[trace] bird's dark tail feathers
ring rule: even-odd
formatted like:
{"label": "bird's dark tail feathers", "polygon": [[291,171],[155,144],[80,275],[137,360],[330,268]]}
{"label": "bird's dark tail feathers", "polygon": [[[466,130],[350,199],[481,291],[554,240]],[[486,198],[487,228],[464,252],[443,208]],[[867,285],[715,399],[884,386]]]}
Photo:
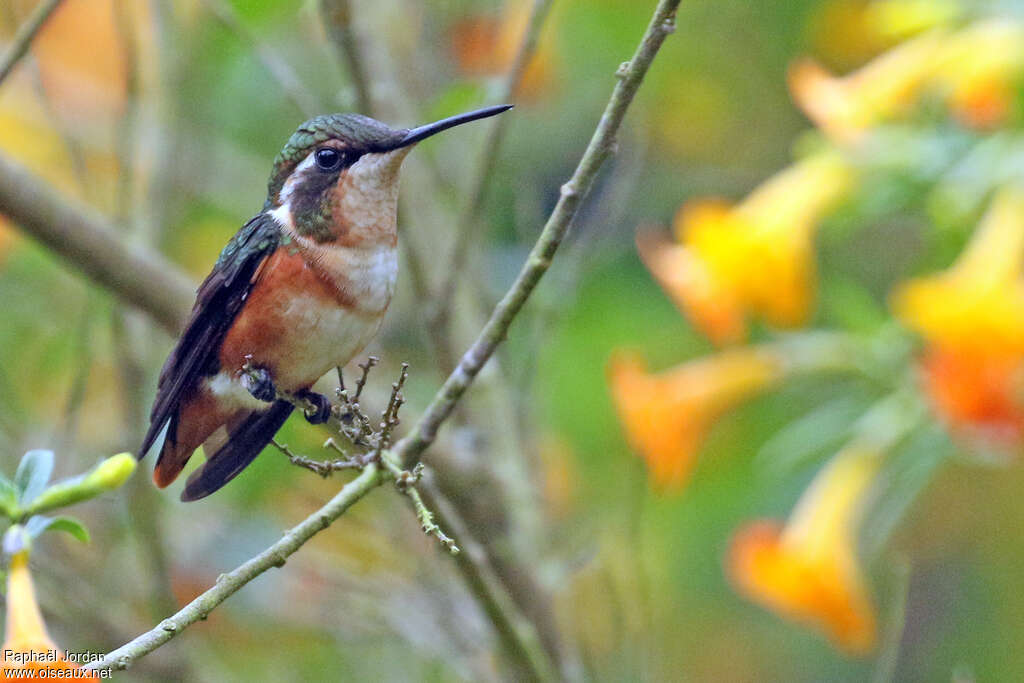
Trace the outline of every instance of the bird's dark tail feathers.
{"label": "bird's dark tail feathers", "polygon": [[180,499],[187,502],[201,499],[217,491],[236,476],[253,461],[270,441],[292,412],[293,404],[279,400],[274,403],[268,411],[251,413],[231,431],[226,442],[216,452],[209,456],[206,463],[190,475]]}

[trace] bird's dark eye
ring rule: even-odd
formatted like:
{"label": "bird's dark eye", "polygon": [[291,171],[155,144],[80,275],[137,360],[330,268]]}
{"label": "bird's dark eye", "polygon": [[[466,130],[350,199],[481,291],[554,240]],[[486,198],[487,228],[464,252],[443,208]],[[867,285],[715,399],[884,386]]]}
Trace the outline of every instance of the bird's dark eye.
{"label": "bird's dark eye", "polygon": [[320,148],[315,153],[315,162],[319,169],[326,171],[334,171],[339,169],[342,164],[343,156],[339,151],[331,148]]}

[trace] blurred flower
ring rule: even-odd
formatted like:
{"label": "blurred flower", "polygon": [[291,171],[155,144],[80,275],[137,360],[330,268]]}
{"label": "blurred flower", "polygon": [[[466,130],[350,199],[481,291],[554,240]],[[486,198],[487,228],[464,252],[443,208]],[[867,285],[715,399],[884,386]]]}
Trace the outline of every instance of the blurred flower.
{"label": "blurred flower", "polygon": [[561,435],[549,433],[542,435],[537,444],[541,477],[540,493],[545,509],[552,519],[565,519],[571,511],[575,493],[575,486],[580,477],[573,467],[575,455],[571,444]]}
{"label": "blurred flower", "polygon": [[[461,71],[470,76],[491,76],[506,73],[513,65],[528,25],[533,5],[532,0],[505,0],[500,17],[477,15],[457,23],[452,30],[452,42],[456,63]],[[552,86],[555,56],[552,42],[542,37],[538,41],[534,56],[526,68],[517,95],[530,100],[537,97]]]}
{"label": "blurred flower", "polygon": [[[47,675],[43,672],[67,671],[81,668],[78,664],[68,661],[65,655],[52,640],[48,634],[36,600],[32,579],[28,568],[29,556],[29,547],[27,544],[11,557],[7,583],[5,640],[3,644],[3,664],[1,670],[5,677],[13,677],[18,673],[33,671],[33,677],[19,677],[23,680],[41,680],[45,678],[57,678],[54,674]],[[82,673],[75,678],[96,677]]]}
{"label": "blurred flower", "polygon": [[813,234],[820,218],[849,190],[853,180],[851,170],[836,154],[822,154],[803,160],[774,176],[734,207],[712,199],[690,202],[678,212],[674,226],[678,244],[643,232],[638,238],[638,249],[646,265],[676,303],[713,342],[720,344],[740,341],[747,335],[746,317],[753,314],[778,327],[795,327],[806,323],[816,292]]}
{"label": "blurred flower", "polygon": [[840,67],[856,65],[875,55],[882,49],[888,46],[872,23],[872,9],[873,3],[868,0],[828,0],[818,6],[811,18],[808,28],[810,45],[813,53],[820,56],[829,63]]}
{"label": "blurred flower", "polygon": [[1024,190],[1005,189],[1000,191],[967,246],[952,266],[942,273],[910,281],[895,292],[892,305],[903,322],[926,338],[931,346],[984,355],[1024,355],[1024,281],[1021,276],[1024,263]]}
{"label": "blurred flower", "polygon": [[844,144],[856,142],[870,127],[906,112],[925,94],[933,92],[947,102],[953,113],[966,126],[987,129],[1003,124],[1010,112],[1019,78],[1024,71],[1024,24],[1008,19],[992,19],[976,23],[954,33],[938,28],[901,44],[845,77],[835,77],[812,60],[797,61],[790,70],[790,88],[796,102],[812,121],[832,139]]}
{"label": "blurred flower", "polygon": [[0,268],[4,265],[8,255],[18,242],[18,234],[14,228],[7,219],[0,217]]}
{"label": "blurred flower", "polygon": [[613,399],[630,444],[646,460],[654,486],[664,490],[679,490],[686,482],[705,434],[719,417],[745,400],[767,389],[782,377],[784,363],[775,352],[750,347],[723,352],[706,358],[688,362],[659,374],[648,373],[644,362],[635,355],[617,354],[609,363],[609,378]]}
{"label": "blurred flower", "polygon": [[784,616],[820,629],[839,647],[850,654],[865,654],[873,648],[876,640],[876,618],[873,606],[856,558],[856,531],[864,497],[878,468],[879,455],[875,450],[859,446],[849,446],[838,454],[818,475],[802,496],[785,526],[766,520],[750,523],[734,535],[727,563],[729,572],[738,590],[752,600]]}
{"label": "blurred flower", "polygon": [[102,209],[111,210],[116,184],[119,162],[114,152],[121,127],[113,125],[124,113],[128,98],[128,65],[117,14],[123,11],[131,23],[125,29],[138,33],[140,79],[148,60],[142,59],[155,41],[148,40],[151,23],[146,3],[124,3],[120,9],[113,0],[63,0],[32,42],[32,60],[25,59],[4,83],[0,106],[0,149],[64,192],[87,199]]}
{"label": "blurred flower", "polygon": [[1012,356],[988,355],[944,349],[929,349],[923,355],[920,365],[923,386],[935,410],[951,427],[955,436],[971,440],[975,446],[984,446],[987,451],[994,447],[1012,450],[1024,440],[1024,359]]}
{"label": "blurred flower", "polygon": [[1006,19],[994,19],[978,23],[953,35],[943,49],[942,59],[935,75],[935,86],[947,101],[955,116],[966,126],[983,129],[995,128],[1005,122],[1012,108],[1020,76],[1024,71],[1024,24]]}
{"label": "blurred flower", "polygon": [[799,60],[790,68],[789,85],[795,101],[816,126],[832,139],[841,143],[851,143],[859,139],[868,128],[885,119],[905,111],[915,100],[922,85],[933,72],[940,53],[944,32],[935,31],[907,41],[878,57],[856,71],[844,77],[836,77],[812,60]]}
{"label": "blurred flower", "polygon": [[32,51],[36,58],[43,87],[61,113],[80,121],[85,118],[118,116],[125,103],[127,88],[127,71],[122,39],[118,32],[115,1],[111,0],[65,0],[46,23],[33,42]]}
{"label": "blurred flower", "polygon": [[935,409],[959,435],[983,436],[990,445],[1019,443],[1024,434],[1024,262],[1024,192],[1015,188],[1000,191],[968,244],[952,266],[942,273],[910,281],[895,291],[892,305],[900,320],[926,338],[927,349],[920,362],[923,386]]}
{"label": "blurred flower", "polygon": [[873,33],[882,37],[904,38],[938,26],[946,25],[958,18],[963,10],[961,0],[876,0],[868,5],[865,10],[865,18]]}

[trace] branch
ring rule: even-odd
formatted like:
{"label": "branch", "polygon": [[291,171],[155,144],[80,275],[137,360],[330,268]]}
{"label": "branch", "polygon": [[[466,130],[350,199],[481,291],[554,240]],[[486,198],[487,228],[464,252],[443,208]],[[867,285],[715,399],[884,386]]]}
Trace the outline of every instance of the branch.
{"label": "branch", "polygon": [[[358,402],[364,388],[370,369],[376,365],[378,358],[371,356],[366,363],[359,366],[363,371],[352,398],[344,386],[342,370],[338,368],[339,385],[336,391],[342,405],[331,402],[329,406],[315,405],[315,412],[305,412],[307,416],[318,416],[327,409],[327,417],[336,421],[335,425],[338,434],[346,438],[361,453],[351,456],[336,443],[333,437],[328,438],[322,447],[336,450],[343,458],[327,461],[320,461],[296,454],[286,445],[272,439],[272,444],[288,457],[292,464],[309,470],[325,478],[339,470],[364,469],[367,464],[375,463],[386,471],[394,481],[396,489],[410,500],[424,533],[437,539],[448,552],[454,555],[460,552],[456,544],[434,521],[434,515],[425,505],[416,486],[422,476],[423,465],[419,464],[411,471],[403,470],[393,462],[387,450],[390,445],[393,431],[400,423],[399,411],[405,400],[402,391],[408,376],[408,363],[402,363],[399,379],[393,383],[389,401],[381,414],[378,426],[374,428],[369,417],[362,409]],[[277,389],[276,400],[284,400],[303,411],[307,411],[312,401]],[[255,372],[247,363],[242,371],[251,375]]]}
{"label": "branch", "polygon": [[321,112],[321,107],[317,99],[302,83],[292,68],[279,56],[262,42],[241,22],[232,6],[223,0],[203,0],[205,6],[224,27],[237,35],[241,41],[255,51],[260,61],[288,98],[305,117],[310,118]]}
{"label": "branch", "polygon": [[[479,218],[508,123],[509,117],[498,117],[490,123],[485,141],[480,153],[477,171],[469,195],[469,199],[457,222],[452,250],[446,276],[439,291],[437,305],[431,325],[436,326],[438,337],[445,341],[450,336],[449,323],[459,278],[464,276],[463,268],[475,233],[474,228]],[[540,32],[553,0],[535,0],[528,23],[514,61],[506,78],[502,92],[496,101],[511,102],[520,87],[527,68],[535,54]],[[450,343],[441,343],[442,349],[450,347]],[[445,370],[450,372],[450,365]]]}
{"label": "branch", "polygon": [[524,614],[489,562],[487,549],[474,538],[452,505],[430,480],[424,480],[421,485],[423,496],[440,524],[454,533],[462,547],[462,552],[455,556],[456,565],[477,600],[497,629],[499,637],[514,659],[522,663],[539,680],[556,680],[566,677],[558,675],[547,650],[534,623]]}
{"label": "branch", "polygon": [[284,534],[282,538],[257,555],[230,572],[219,576],[214,586],[197,597],[177,613],[163,621],[154,628],[108,654],[103,658],[84,667],[92,670],[125,670],[136,660],[165,644],[193,623],[204,619],[221,603],[251,581],[273,567],[282,567],[288,558],[315,535],[329,526],[366,494],[383,483],[383,477],[375,465],[370,464],[358,477],[347,484],[324,506]]}
{"label": "branch", "polygon": [[560,198],[518,276],[496,307],[481,332],[439,390],[410,434],[396,444],[394,451],[405,468],[412,467],[435,439],[439,429],[506,335],[513,321],[549,267],[554,255],[570,227],[583,200],[593,185],[598,171],[613,149],[617,132],[632,100],[665,38],[674,31],[675,12],[681,0],[661,0],[633,59],[621,65],[615,75],[620,79],[582,158],[569,181],[562,186]]}
{"label": "branch", "polygon": [[157,254],[138,247],[129,246],[116,228],[91,210],[61,196],[20,166],[0,155],[0,210],[24,230],[104,287],[155,318],[162,326],[173,333],[180,331],[194,300],[195,287],[186,275]]}
{"label": "branch", "polygon": [[26,21],[19,28],[13,39],[11,46],[0,61],[0,84],[4,81],[27,52],[32,42],[45,23],[60,4],[61,0],[42,0],[36,7]]}
{"label": "branch", "polygon": [[328,37],[338,53],[339,61],[345,64],[356,95],[356,105],[363,115],[374,117],[374,109],[368,80],[355,34],[352,29],[350,0],[321,0],[320,5],[321,17],[325,24]]}

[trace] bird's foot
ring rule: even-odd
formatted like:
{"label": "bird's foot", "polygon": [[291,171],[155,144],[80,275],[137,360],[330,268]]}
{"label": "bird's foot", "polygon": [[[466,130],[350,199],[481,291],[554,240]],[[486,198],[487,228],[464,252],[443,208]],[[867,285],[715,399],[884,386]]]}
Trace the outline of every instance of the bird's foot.
{"label": "bird's foot", "polygon": [[328,421],[331,415],[333,407],[331,402],[325,395],[307,390],[302,390],[296,394],[297,397],[307,401],[315,407],[311,410],[304,411],[304,416],[309,423],[315,425],[324,423]]}
{"label": "bird's foot", "polygon": [[272,402],[276,400],[277,396],[277,391],[272,379],[269,371],[264,368],[251,368],[247,371],[242,373],[240,380],[242,384],[254,398],[266,402]]}

